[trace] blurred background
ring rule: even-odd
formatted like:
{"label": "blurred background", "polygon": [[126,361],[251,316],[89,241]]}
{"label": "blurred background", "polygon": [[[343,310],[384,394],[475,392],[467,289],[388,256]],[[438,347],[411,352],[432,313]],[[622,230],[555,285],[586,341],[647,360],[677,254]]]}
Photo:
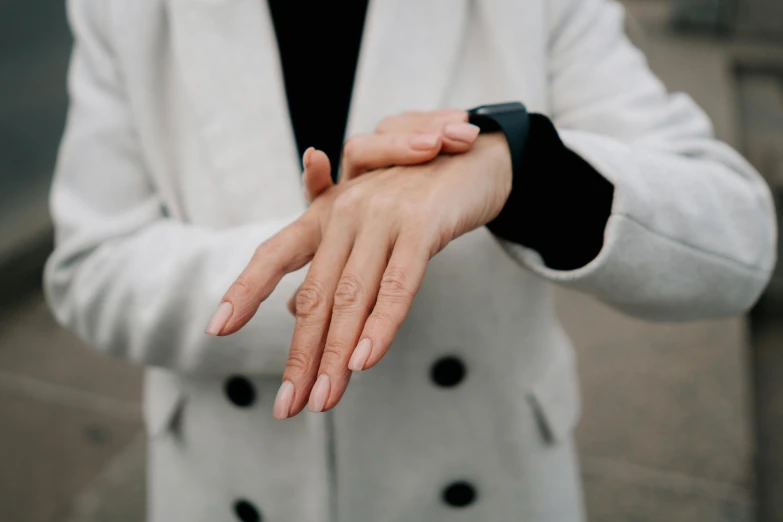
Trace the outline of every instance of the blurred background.
{"label": "blurred background", "polygon": [[[140,414],[140,369],[97,355],[55,324],[45,306],[40,289],[41,269],[53,242],[47,208],[47,193],[66,110],[65,77],[71,41],[61,0],[0,0],[0,363],[0,522],[143,522],[145,450]],[[592,521],[717,521],[722,522],[783,521],[783,333],[783,275],[780,270],[769,290],[749,318],[681,325],[653,325],[625,318],[581,295],[558,292],[558,306],[579,351],[585,414],[578,432],[589,515]],[[670,89],[689,92],[712,116],[718,136],[741,150],[767,178],[781,204],[783,197],[783,0],[627,0],[630,33]]]}

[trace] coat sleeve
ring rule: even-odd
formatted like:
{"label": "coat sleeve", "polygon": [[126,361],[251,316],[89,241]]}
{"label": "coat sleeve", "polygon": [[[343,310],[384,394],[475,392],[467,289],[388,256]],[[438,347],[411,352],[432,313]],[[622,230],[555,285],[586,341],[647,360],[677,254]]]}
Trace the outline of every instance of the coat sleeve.
{"label": "coat sleeve", "polygon": [[107,39],[100,33],[107,26],[101,16],[109,2],[69,1],[69,16],[76,40],[69,75],[70,110],[52,188],[50,204],[56,232],[56,247],[46,266],[44,278],[46,297],[57,320],[102,352],[140,364],[163,367],[185,373],[222,375],[232,372],[257,373],[281,373],[284,366],[294,324],[284,304],[301,281],[301,272],[287,276],[243,331],[226,338],[208,337],[203,331],[226,289],[251,257],[258,244],[294,219],[251,224],[233,229],[214,230],[190,225],[167,217],[145,165],[128,106]]}
{"label": "coat sleeve", "polygon": [[670,94],[650,71],[642,54],[629,42],[624,33],[624,12],[618,3],[608,0],[553,0],[547,3],[550,10],[549,66],[551,115],[565,144],[614,185],[614,196],[601,250],[595,259],[579,269],[562,271],[547,268],[535,251],[506,241],[502,246],[524,265],[548,280],[588,293],[626,313],[651,320],[690,320],[728,316],[744,312],[756,301],[769,279],[775,262],[776,226],[770,191],[761,177],[737,152],[715,139],[708,117],[686,96]]}

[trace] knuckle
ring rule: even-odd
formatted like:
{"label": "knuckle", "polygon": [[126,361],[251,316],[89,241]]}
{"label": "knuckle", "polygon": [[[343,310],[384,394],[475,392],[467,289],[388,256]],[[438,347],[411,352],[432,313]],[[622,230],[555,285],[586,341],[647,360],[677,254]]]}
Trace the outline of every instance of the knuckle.
{"label": "knuckle", "polygon": [[389,312],[379,308],[376,308],[368,319],[368,322],[372,329],[377,332],[377,331],[389,328],[393,328],[396,326],[397,322]]}
{"label": "knuckle", "polygon": [[361,188],[361,185],[356,185],[348,188],[341,193],[335,200],[333,204],[333,211],[338,215],[349,215],[354,213],[357,207],[364,198],[364,192]]}
{"label": "knuckle", "polygon": [[288,225],[288,229],[291,233],[292,236],[297,236],[297,237],[306,235],[310,231],[314,224],[311,217],[311,213],[305,213],[305,214]]}
{"label": "knuckle", "polygon": [[400,198],[396,197],[396,195],[389,192],[383,191],[381,192],[377,192],[371,195],[369,199],[369,207],[375,215],[388,218],[391,212],[396,212],[396,211],[401,203]]}
{"label": "knuckle", "polygon": [[397,268],[389,267],[383,275],[380,287],[379,298],[395,300],[403,300],[412,297],[412,293],[409,289],[405,272]]}
{"label": "knuckle", "polygon": [[407,221],[417,220],[425,217],[433,211],[426,205],[421,202],[416,196],[408,198],[396,198],[395,205],[399,210],[402,215],[408,217]]}
{"label": "knuckle", "polygon": [[313,316],[323,309],[326,302],[325,292],[320,284],[313,282],[309,282],[304,284],[297,292],[295,299],[295,305],[297,318],[301,318],[305,319]]}
{"label": "knuckle", "polygon": [[286,374],[291,373],[301,374],[308,371],[310,364],[310,357],[306,351],[299,349],[291,349],[286,365]]}
{"label": "knuckle", "polygon": [[321,357],[321,363],[322,367],[336,368],[342,365],[344,360],[347,346],[344,342],[330,341],[325,347]]}
{"label": "knuckle", "polygon": [[355,309],[362,303],[364,294],[364,286],[359,278],[353,275],[344,275],[337,287],[334,298],[334,306],[335,310]]}
{"label": "knuckle", "polygon": [[263,257],[269,253],[270,249],[274,249],[275,243],[272,238],[258,245],[253,252],[252,261],[260,261]]}
{"label": "knuckle", "polygon": [[247,275],[243,274],[240,274],[235,281],[229,292],[230,299],[237,301],[244,302],[252,299],[255,293],[254,286]]}

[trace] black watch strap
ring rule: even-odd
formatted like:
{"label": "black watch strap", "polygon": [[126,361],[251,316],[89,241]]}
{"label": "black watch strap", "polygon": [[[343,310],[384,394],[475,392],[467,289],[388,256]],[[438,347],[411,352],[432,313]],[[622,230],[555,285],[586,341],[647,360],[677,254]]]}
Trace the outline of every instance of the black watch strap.
{"label": "black watch strap", "polygon": [[469,111],[469,120],[485,132],[503,131],[507,139],[511,155],[513,172],[512,189],[506,202],[497,217],[485,225],[496,237],[536,250],[548,267],[557,270],[573,270],[586,265],[598,255],[603,246],[605,229],[612,209],[614,186],[589,164],[564,144],[552,122],[545,115],[528,113],[522,104],[511,103],[477,108]]}
{"label": "black watch strap", "polygon": [[520,179],[522,163],[530,129],[529,115],[525,106],[518,101],[498,104],[481,106],[468,111],[469,122],[479,127],[482,132],[494,132],[499,131],[503,132],[507,140],[511,156],[512,172],[512,185]]}

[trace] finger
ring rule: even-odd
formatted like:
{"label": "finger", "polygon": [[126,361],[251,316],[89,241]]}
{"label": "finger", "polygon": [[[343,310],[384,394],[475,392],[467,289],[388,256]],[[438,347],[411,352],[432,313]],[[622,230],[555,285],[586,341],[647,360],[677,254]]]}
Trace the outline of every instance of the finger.
{"label": "finger", "polygon": [[303,161],[304,171],[302,176],[306,201],[311,202],[322,193],[331,187],[333,183],[331,176],[331,166],[327,155],[322,151],[310,147],[305,152],[303,156]]}
{"label": "finger", "polygon": [[468,123],[461,122],[457,123],[448,123],[444,126],[442,131],[444,138],[443,143],[442,152],[453,154],[463,153],[470,150],[478,137],[480,130],[478,126]]}
{"label": "finger", "polygon": [[376,128],[375,132],[380,134],[395,133],[410,133],[433,132],[440,132],[444,126],[450,123],[466,123],[468,120],[468,115],[466,111],[454,109],[444,109],[432,111],[413,111],[387,117],[382,120]]}
{"label": "finger", "polygon": [[376,133],[384,134],[397,133],[416,133],[437,132],[443,136],[442,152],[455,154],[465,152],[470,149],[478,134],[478,127],[468,123],[468,114],[462,110],[447,109],[427,112],[409,112],[387,118],[382,121],[376,129]]}
{"label": "finger", "polygon": [[407,165],[424,163],[431,160],[437,156],[441,149],[442,139],[438,133],[411,134],[407,133],[395,133],[393,134],[370,134],[356,135],[349,139],[344,146],[342,158],[341,181],[348,181],[369,170],[399,165]]}
{"label": "finger", "polygon": [[350,369],[356,371],[365,370],[377,364],[386,353],[410,309],[413,300],[421,285],[430,257],[431,248],[419,238],[401,236],[395,245],[391,257],[383,275],[373,311],[368,318],[349,364]]}
{"label": "finger", "polygon": [[263,243],[257,248],[249,263],[225,294],[217,310],[206,329],[207,334],[215,336],[229,335],[239,330],[253,317],[259,306],[272,292],[284,275],[300,268],[309,262],[317,249],[320,238],[319,230],[316,222],[307,219],[303,216]]}
{"label": "finger", "polygon": [[298,414],[305,406],[316,379],[331,314],[335,291],[341,274],[349,256],[353,239],[351,229],[342,222],[339,227],[336,222],[327,231],[310,267],[304,282],[296,295],[296,323],[288,360],[284,372],[280,396],[288,382],[293,392],[275,400],[274,414],[276,418],[283,419]]}
{"label": "finger", "polygon": [[387,262],[391,243],[389,229],[386,222],[380,222],[375,226],[368,226],[357,239],[336,290],[329,329],[318,373],[318,378],[312,391],[308,404],[308,409],[313,412],[327,411],[335,406],[343,395],[349,383],[351,374],[348,364],[371,309],[376,300],[378,290]]}

